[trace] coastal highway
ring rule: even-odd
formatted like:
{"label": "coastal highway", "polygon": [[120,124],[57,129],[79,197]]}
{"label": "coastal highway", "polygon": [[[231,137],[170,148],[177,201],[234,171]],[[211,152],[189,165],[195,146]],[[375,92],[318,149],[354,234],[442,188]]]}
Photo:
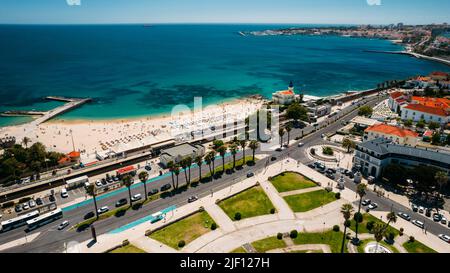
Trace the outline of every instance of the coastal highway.
{"label": "coastal highway", "polygon": [[[270,162],[270,157],[257,161],[255,165],[238,170],[231,174],[225,174],[220,178],[207,183],[202,183],[185,191],[170,197],[162,198],[147,204],[139,210],[130,210],[122,217],[111,217],[94,224],[98,235],[109,232],[158,211],[174,205],[179,207],[187,203],[188,196],[196,195],[200,197],[212,194],[216,191],[230,186],[243,180],[250,171],[256,173],[264,170],[266,166],[289,156],[303,163],[311,162],[306,156],[305,150],[309,147],[326,142],[320,136],[327,133],[334,132],[342,126],[341,122],[350,120],[358,114],[354,111],[349,114],[336,120],[337,122],[329,124],[330,120],[326,120],[322,125],[326,126],[300,140],[305,144],[301,149],[294,145],[281,152],[271,152],[272,155],[277,157],[277,161]],[[67,229],[59,232],[56,228],[62,219],[36,230],[30,233],[40,232],[39,236],[30,243],[4,250],[3,252],[65,252],[64,245],[70,242],[81,242],[91,238],[90,228],[80,232]],[[67,220],[73,225],[82,221],[85,214],[95,209],[91,202],[83,206],[65,212],[63,220]],[[380,209],[388,210],[392,207],[396,210],[403,211],[415,217],[411,210],[393,202],[389,199],[378,197],[374,194],[370,193],[366,196],[379,204]],[[0,234],[0,244],[21,238],[25,236],[25,228],[20,228]],[[106,205],[112,210],[116,201],[122,198],[129,198],[126,190],[98,201],[98,207]],[[434,234],[449,233],[446,228],[427,219],[420,219],[426,223],[429,232]],[[169,176],[148,184],[147,189],[149,190],[171,182],[171,177]],[[132,190],[132,194],[143,193],[143,187],[140,182],[137,187]],[[302,134],[301,129],[293,129],[291,133],[291,139]],[[198,168],[192,168],[192,178],[195,179],[198,175]],[[355,191],[356,185],[349,181],[345,184],[351,189]],[[381,97],[367,104],[373,106],[385,97]],[[184,174],[180,173],[180,185],[184,180]],[[217,159],[216,167],[221,165],[222,159]],[[203,173],[208,172],[208,166],[203,166]],[[259,150],[257,154],[268,153]],[[228,157],[225,161],[229,162],[232,158]],[[250,156],[251,151],[245,153]]]}

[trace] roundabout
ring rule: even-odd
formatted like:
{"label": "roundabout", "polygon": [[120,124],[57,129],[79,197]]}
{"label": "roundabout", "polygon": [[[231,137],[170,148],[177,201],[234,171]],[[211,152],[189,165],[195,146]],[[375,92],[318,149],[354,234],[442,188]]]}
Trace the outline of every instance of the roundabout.
{"label": "roundabout", "polygon": [[364,253],[391,253],[393,252],[384,246],[376,242],[368,242],[364,249]]}

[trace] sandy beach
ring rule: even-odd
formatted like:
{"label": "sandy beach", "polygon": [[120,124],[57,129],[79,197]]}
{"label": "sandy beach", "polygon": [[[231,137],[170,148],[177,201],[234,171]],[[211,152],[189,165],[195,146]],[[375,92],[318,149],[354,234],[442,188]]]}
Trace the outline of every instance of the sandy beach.
{"label": "sandy beach", "polygon": [[[166,114],[166,115],[129,119],[101,120],[53,120],[34,127],[28,136],[31,140],[31,144],[40,141],[50,150],[65,153],[76,150],[81,152],[82,157],[85,161],[94,160],[96,153],[106,152],[112,150],[119,150],[134,146],[143,146],[175,138],[180,141],[184,140],[183,135],[190,134],[190,132],[208,128],[220,124],[225,120],[242,120],[262,106],[263,101],[251,98],[246,98],[215,105],[206,106],[201,111],[193,110],[175,115]],[[21,135],[27,124],[0,128],[0,137]]]}

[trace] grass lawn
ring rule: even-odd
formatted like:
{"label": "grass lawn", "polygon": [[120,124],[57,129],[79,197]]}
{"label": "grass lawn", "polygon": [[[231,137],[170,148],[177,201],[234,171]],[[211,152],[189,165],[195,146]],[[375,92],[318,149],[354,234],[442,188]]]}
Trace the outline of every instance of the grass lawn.
{"label": "grass lawn", "polygon": [[128,244],[128,245],[118,248],[108,253],[148,253],[142,250],[143,249],[138,248],[131,244]]}
{"label": "grass lawn", "polygon": [[296,251],[292,251],[288,253],[324,253],[320,250],[300,250]]}
{"label": "grass lawn", "polygon": [[[384,223],[379,219],[371,215],[371,214],[366,213],[364,214],[363,215],[363,222],[358,225],[358,233],[361,234],[367,233],[371,233],[367,228],[366,226],[368,222],[373,221],[376,223]],[[390,226],[387,229],[387,233],[393,232],[397,237],[399,235],[399,231],[396,229]],[[356,221],[353,219],[352,218],[350,228],[351,230],[356,231]]]}
{"label": "grass lawn", "polygon": [[241,246],[242,247],[237,248],[230,252],[231,253],[247,253],[245,249]]}
{"label": "grass lawn", "polygon": [[205,210],[194,214],[188,217],[176,222],[169,225],[153,233],[148,237],[159,241],[175,249],[179,249],[178,244],[182,239],[187,244],[192,241],[211,230],[211,226],[214,221]]}
{"label": "grass lawn", "polygon": [[[373,242],[377,242],[373,239],[369,239],[365,240],[362,240],[357,248],[358,253],[365,253],[364,249],[368,243]],[[380,241],[379,244],[389,249],[394,253],[399,253],[399,251],[393,246],[388,244],[384,241]]]}
{"label": "grass lawn", "polygon": [[267,238],[257,241],[253,242],[252,245],[257,251],[259,253],[265,253],[266,251],[280,248],[284,248],[286,247],[286,243],[282,240],[277,239],[277,237],[276,236]]}
{"label": "grass lawn", "polygon": [[[323,233],[299,233],[297,238],[293,239],[294,243],[298,245],[311,244],[322,244],[329,245],[332,253],[340,253],[342,241],[344,235],[342,231],[337,232],[330,230]],[[344,248],[344,252],[348,252],[347,248],[347,244],[348,240],[347,239]]]}
{"label": "grass lawn", "polygon": [[277,190],[279,192],[286,192],[303,189],[309,188],[318,186],[314,183],[314,182],[303,176],[297,173],[293,172],[286,172],[278,175],[270,179],[271,182]]}
{"label": "grass lawn", "polygon": [[432,249],[427,246],[416,240],[413,242],[409,242],[411,241],[406,242],[402,245],[408,252],[409,253],[437,253],[436,251]]}
{"label": "grass lawn", "polygon": [[331,192],[327,192],[325,189],[296,195],[294,195],[284,197],[285,200],[294,212],[305,212],[314,209],[332,202],[336,200],[335,193]]}
{"label": "grass lawn", "polygon": [[230,218],[234,220],[235,215],[238,211],[241,215],[241,219],[253,217],[261,215],[269,214],[271,209],[274,207],[270,200],[266,195],[263,190],[260,186],[256,186],[220,202],[219,205]]}

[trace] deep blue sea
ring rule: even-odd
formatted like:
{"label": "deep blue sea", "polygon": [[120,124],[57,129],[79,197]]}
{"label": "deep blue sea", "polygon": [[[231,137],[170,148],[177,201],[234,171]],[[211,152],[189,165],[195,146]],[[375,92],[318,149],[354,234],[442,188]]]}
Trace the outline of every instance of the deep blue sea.
{"label": "deep blue sea", "polygon": [[[61,119],[105,119],[153,115],[171,111],[172,106],[182,103],[193,104],[193,96],[202,96],[205,103],[213,103],[253,94],[260,94],[269,97],[273,91],[286,88],[290,80],[294,82],[296,89],[310,95],[323,96],[351,90],[361,90],[376,87],[377,83],[391,79],[398,79],[439,70],[448,71],[449,67],[436,63],[412,58],[408,56],[368,53],[363,50],[400,50],[401,47],[384,40],[310,36],[240,36],[237,32],[287,27],[280,25],[155,25],[149,27],[138,25],[34,26],[2,25],[0,29],[0,111],[24,109],[47,110],[60,104],[56,102],[45,102],[42,98],[49,95],[92,97],[94,102],[63,115]],[[0,126],[25,122],[27,118],[0,118]]]}

